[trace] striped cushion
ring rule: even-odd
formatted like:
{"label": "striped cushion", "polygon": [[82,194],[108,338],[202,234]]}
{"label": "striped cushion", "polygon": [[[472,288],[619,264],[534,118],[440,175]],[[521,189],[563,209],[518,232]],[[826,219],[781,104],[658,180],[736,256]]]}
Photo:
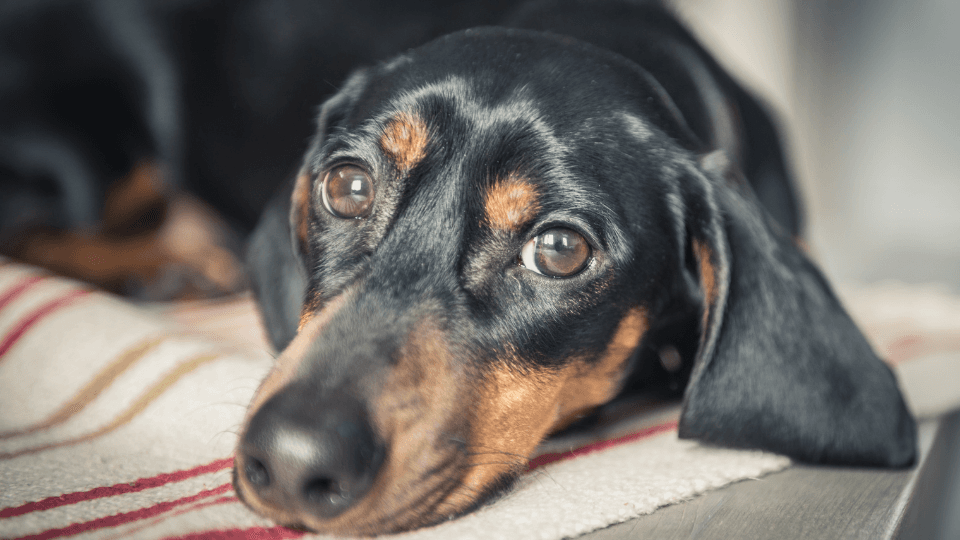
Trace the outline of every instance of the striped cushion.
{"label": "striped cushion", "polygon": [[[8,261],[1,261],[0,274],[0,538],[295,538],[304,533],[277,526],[250,513],[235,497],[230,482],[231,455],[247,401],[272,362],[250,298],[242,297],[223,302],[142,307]],[[676,438],[676,408],[648,412],[598,440],[560,440],[545,446],[513,493],[494,504],[463,518],[409,535],[418,538],[558,538],[575,536],[736,481],[787,467],[787,459],[770,454],[705,448]]]}

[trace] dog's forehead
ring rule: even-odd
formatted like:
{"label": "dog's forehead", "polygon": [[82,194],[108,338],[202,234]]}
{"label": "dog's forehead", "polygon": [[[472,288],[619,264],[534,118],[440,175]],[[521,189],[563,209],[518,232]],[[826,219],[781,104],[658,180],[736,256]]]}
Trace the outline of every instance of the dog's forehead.
{"label": "dog's forehead", "polygon": [[474,93],[494,102],[515,95],[518,88],[524,89],[526,96],[552,108],[550,112],[555,121],[576,123],[586,117],[601,117],[613,110],[629,110],[669,133],[678,134],[683,131],[675,124],[682,123],[661,84],[644,68],[619,54],[570,37],[535,31],[501,28],[476,28],[444,36],[380,66],[380,74],[390,78],[391,93],[417,92],[426,83],[439,83],[451,77],[467,80]]}
{"label": "dog's forehead", "polygon": [[[397,90],[418,86],[422,81],[441,80],[453,75],[470,80],[475,90],[492,99],[511,94],[517,86],[526,87],[538,100],[577,103],[589,96],[604,101],[624,99],[630,100],[653,89],[638,76],[638,66],[625,58],[606,50],[575,39],[541,32],[501,28],[477,28],[447,35],[411,51],[381,66],[384,73],[397,73]],[[561,117],[565,111],[554,111]]]}
{"label": "dog's forehead", "polygon": [[448,35],[380,66],[369,83],[364,108],[380,127],[413,112],[434,137],[449,139],[436,142],[465,155],[473,147],[489,163],[498,162],[501,176],[513,173],[510,166],[521,162],[528,168],[560,170],[560,163],[590,164],[589,172],[603,173],[606,165],[625,167],[648,161],[650,152],[656,153],[655,162],[669,161],[669,151],[686,144],[677,140],[677,117],[658,82],[639,66],[616,54],[573,39],[537,32],[499,28],[481,28]]}

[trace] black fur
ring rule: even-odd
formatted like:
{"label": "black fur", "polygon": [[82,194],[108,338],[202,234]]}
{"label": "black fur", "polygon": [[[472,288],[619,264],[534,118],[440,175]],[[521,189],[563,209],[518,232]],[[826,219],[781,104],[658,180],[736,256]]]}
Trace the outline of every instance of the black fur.
{"label": "black fur", "polygon": [[[263,214],[250,242],[248,261],[264,320],[277,350],[293,340],[305,301],[315,307],[351,289],[352,304],[337,313],[310,354],[338,361],[305,366],[303,378],[330,392],[390,363],[391,353],[426,313],[456,342],[466,370],[489,359],[473,351],[521,350],[533,368],[550,368],[603,350],[626,311],[642,306],[652,324],[624,379],[624,393],[657,380],[685,390],[680,435],[722,445],[771,450],[814,463],[902,467],[914,463],[916,430],[890,370],[877,358],[809,258],[796,246],[803,220],[774,123],[761,104],[730,78],[665,8],[655,2],[562,0],[528,2],[510,11],[504,3],[472,3],[339,1],[141,2],[91,1],[6,3],[0,9],[0,192],[3,198],[2,234],[9,238],[28,225],[85,226],[95,221],[106,186],[144,156],[167,163],[172,181],[205,197],[244,230]],[[330,168],[346,162],[366,169],[377,182],[376,207],[366,220],[336,219],[314,199],[306,216],[307,240],[301,245],[291,226],[291,177],[298,168],[315,184]],[[593,249],[592,263],[568,279],[548,279],[516,264],[522,245],[557,224],[581,232]],[[517,173],[537,184],[540,211],[522,230],[493,232],[483,226],[483,193],[494,181]],[[425,155],[410,171],[396,171],[377,144],[379,131],[400,110],[413,111],[430,126]],[[665,346],[676,347],[685,363],[677,374],[665,376],[655,354]],[[426,41],[458,28],[498,21],[505,25],[467,30]],[[314,107],[326,99],[317,124]]]}
{"label": "black fur", "polygon": [[[708,138],[709,128],[691,129],[685,119],[713,105],[696,102],[689,110],[672,101],[661,72],[643,70],[626,59],[584,43],[522,30],[480,29],[441,38],[401,59],[364,72],[323,110],[330,119],[305,161],[315,176],[342,160],[359,161],[388,177],[372,139],[361,136],[363,123],[392,111],[394,96],[423,94],[413,102],[422,115],[441,126],[424,163],[393,189],[403,194],[393,215],[361,225],[314,214],[313,247],[305,256],[313,288],[332,298],[352,282],[377,283],[375,295],[399,296],[409,308],[441,289],[451,326],[469,329],[462,339],[485,349],[512,342],[550,366],[577,352],[601,347],[626,305],[641,298],[656,316],[636,368],[647,373],[659,346],[670,343],[686,353],[689,368],[703,308],[711,311],[700,345],[681,423],[681,435],[725,445],[766,448],[811,462],[905,467],[914,461],[914,428],[889,369],[876,357],[817,271],[788,233],[796,231],[799,212],[772,214],[792,196],[781,151],[753,151],[747,138],[737,142],[743,153],[753,152],[752,162],[699,159],[718,144]],[[518,168],[542,182],[548,195],[539,224],[516,238],[489,238],[477,229],[477,185]],[[603,264],[569,280],[546,280],[510,266],[524,241],[550,222],[574,225],[601,249]],[[636,6],[632,20],[621,9],[617,21],[630,20],[637,36],[656,35],[657,48],[698,48],[658,7]],[[724,293],[713,306],[705,306],[690,249],[693,239],[710,246],[717,285]],[[725,104],[763,110],[728,78],[721,76],[712,91],[729,97]],[[650,139],[638,142],[616,115],[627,112],[649,121]],[[749,186],[740,180],[743,169],[768,172]],[[758,191],[781,194],[765,202],[756,193],[758,183],[776,184]],[[614,277],[602,294],[595,288],[607,269]],[[715,63],[704,61],[688,70],[717,70]],[[774,125],[764,116],[758,129],[765,134]],[[557,157],[555,143],[567,149],[570,156]],[[361,329],[383,323],[355,320]],[[575,28],[590,28],[582,13]],[[456,312],[460,305],[470,306],[469,315]],[[281,349],[289,332],[275,338]],[[735,123],[737,133],[751,129]],[[766,140],[761,150],[778,144]]]}

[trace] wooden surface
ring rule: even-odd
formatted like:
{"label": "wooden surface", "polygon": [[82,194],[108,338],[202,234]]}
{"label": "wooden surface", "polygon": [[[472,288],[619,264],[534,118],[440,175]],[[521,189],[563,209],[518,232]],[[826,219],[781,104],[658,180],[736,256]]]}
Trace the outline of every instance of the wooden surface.
{"label": "wooden surface", "polygon": [[589,540],[652,539],[737,539],[741,538],[802,539],[847,539],[935,538],[937,520],[942,518],[944,493],[950,490],[952,480],[944,472],[955,468],[960,456],[960,412],[941,419],[922,423],[920,430],[921,459],[918,466],[907,471],[821,467],[795,465],[783,471],[755,480],[745,481],[706,493],[692,500],[662,508],[651,514],[597,531],[582,537]]}

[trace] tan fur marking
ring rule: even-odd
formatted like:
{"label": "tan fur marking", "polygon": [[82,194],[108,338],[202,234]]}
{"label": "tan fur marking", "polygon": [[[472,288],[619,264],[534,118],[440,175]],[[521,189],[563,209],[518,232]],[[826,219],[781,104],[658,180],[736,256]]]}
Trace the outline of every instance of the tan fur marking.
{"label": "tan fur marking", "polygon": [[717,301],[719,292],[716,281],[716,269],[711,261],[712,251],[702,241],[694,239],[692,243],[693,250],[700,270],[700,278],[704,296],[704,307],[702,319],[702,327],[704,330],[704,337],[709,323],[711,310]]}
{"label": "tan fur marking", "polygon": [[388,123],[380,139],[380,146],[400,170],[404,172],[408,171],[414,167],[425,157],[427,145],[429,141],[429,131],[424,121],[414,114],[407,112],[401,112],[394,116]]}
{"label": "tan fur marking", "polygon": [[[40,230],[25,234],[23,241],[9,254],[20,261],[48,268],[60,274],[93,283],[110,291],[121,291],[132,279],[149,286],[159,279],[164,268],[172,268],[186,275],[194,273],[225,292],[239,290],[243,281],[242,264],[233,253],[224,247],[223,222],[211,209],[197,199],[181,194],[169,200],[166,220],[157,229],[130,236],[118,236],[67,231]],[[181,299],[202,296],[201,292],[188,286],[177,291],[176,297]]]}
{"label": "tan fur marking", "polygon": [[507,178],[494,184],[487,192],[485,198],[485,222],[490,228],[511,231],[517,231],[524,225],[534,218],[539,209],[539,196],[534,185],[526,179],[512,175]]}
{"label": "tan fur marking", "polygon": [[301,363],[305,360],[312,345],[337,311],[346,303],[346,298],[352,296],[349,292],[337,297],[328,302],[321,311],[305,315],[301,321],[301,327],[294,338],[278,357],[272,370],[262,382],[249,406],[245,422],[249,421],[262,405],[280,389],[290,382],[296,374]]}
{"label": "tan fur marking", "polygon": [[[71,230],[61,231],[47,230],[27,231],[18,238],[14,246],[3,246],[8,254],[23,262],[45,267],[63,275],[83,280],[115,292],[120,291],[131,278],[146,284],[156,277],[162,266],[171,260],[158,236],[156,229],[140,230],[146,213],[157,210],[165,211],[168,196],[161,180],[161,170],[155,165],[148,162],[136,165],[127,176],[110,185],[104,200],[99,230]],[[128,234],[132,227],[135,233]]]}
{"label": "tan fur marking", "polygon": [[575,363],[568,368],[569,373],[558,399],[558,410],[550,432],[558,431],[598,406],[612,399],[619,390],[625,374],[625,364],[635,351],[649,328],[649,321],[645,308],[634,308],[623,318],[600,360],[589,364]]}
{"label": "tan fur marking", "polygon": [[693,240],[692,245],[700,270],[700,276],[706,302],[712,305],[717,299],[718,290],[716,283],[716,270],[712,262],[712,251],[701,241],[697,240]]}
{"label": "tan fur marking", "polygon": [[462,482],[466,489],[452,493],[448,500],[455,507],[465,507],[472,501],[471,496],[484,490],[505,475],[520,472],[535,449],[545,437],[584,413],[608,401],[618,390],[624,374],[624,364],[634,352],[649,327],[646,311],[639,308],[629,311],[622,321],[602,356],[595,362],[588,363],[578,359],[559,369],[519,369],[525,362],[514,354],[504,360],[482,380],[476,403],[475,422],[470,435],[471,449],[470,467]]}
{"label": "tan fur marking", "polygon": [[467,489],[458,493],[452,503],[465,506],[471,501],[471,497],[482,492],[504,475],[519,472],[526,464],[527,459],[548,432],[557,411],[557,401],[567,374],[559,370],[536,369],[522,370],[513,366],[522,365],[523,360],[508,359],[488,373],[481,382],[475,410],[475,422],[469,439],[471,448],[470,467],[461,482]]}
{"label": "tan fur marking", "polygon": [[[395,526],[421,523],[437,518],[420,512],[443,493],[436,488],[454,480],[463,457],[454,441],[470,421],[464,413],[464,404],[471,401],[474,390],[468,379],[460,371],[443,331],[429,317],[415,329],[395,356],[396,364],[390,371],[373,406],[372,420],[378,432],[389,444],[389,456],[363,506],[351,519],[369,521],[367,514],[392,516]],[[413,507],[405,508],[411,501],[427,497],[424,502]]]}
{"label": "tan fur marking", "polygon": [[[156,165],[145,163],[135,167],[127,177],[111,185],[106,196],[99,230],[41,230],[26,231],[13,246],[3,246],[7,253],[20,261],[45,267],[63,275],[89,282],[111,291],[118,292],[128,288],[131,282],[138,282],[149,290],[163,280],[165,273],[178,272],[185,276],[196,275],[223,292],[233,292],[241,288],[244,280],[243,265],[227,247],[227,225],[214,210],[198,199],[181,192],[169,192],[162,180],[162,170]],[[175,291],[175,297],[183,299],[200,297],[211,294],[188,285]],[[162,219],[154,223],[156,212],[162,213]]]}
{"label": "tan fur marking", "polygon": [[316,316],[318,312],[320,312],[324,304],[320,291],[313,290],[308,292],[304,301],[301,311],[298,327],[298,333],[302,330],[310,320]]}
{"label": "tan fur marking", "polygon": [[[378,434],[386,443],[389,451],[373,485],[365,497],[342,514],[327,520],[292,513],[279,508],[269,507],[257,500],[243,475],[237,475],[246,502],[257,511],[281,523],[300,524],[328,534],[371,535],[406,529],[441,520],[437,512],[450,510],[446,505],[432,513],[423,513],[447,493],[444,487],[457,480],[463,457],[453,439],[465,429],[470,417],[464,414],[464,404],[472,400],[473,387],[454,367],[446,336],[430,318],[421,322],[395,354],[395,367],[367,382],[377,399],[371,405],[371,421]],[[274,392],[286,384],[294,373],[298,364],[295,360],[317,336],[328,319],[327,310],[336,310],[340,306],[329,306],[315,317],[307,319],[307,323],[278,361],[278,367],[255,397],[254,404],[257,408]]]}
{"label": "tan fur marking", "polygon": [[162,182],[162,172],[158,166],[148,161],[135,166],[128,176],[110,186],[105,197],[102,213],[102,226],[105,231],[120,231],[143,218],[144,214],[152,207],[162,207],[170,194]]}

